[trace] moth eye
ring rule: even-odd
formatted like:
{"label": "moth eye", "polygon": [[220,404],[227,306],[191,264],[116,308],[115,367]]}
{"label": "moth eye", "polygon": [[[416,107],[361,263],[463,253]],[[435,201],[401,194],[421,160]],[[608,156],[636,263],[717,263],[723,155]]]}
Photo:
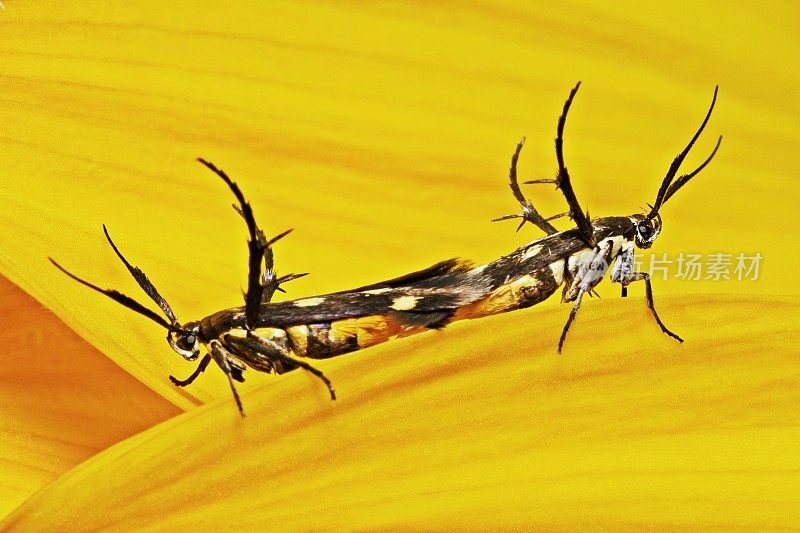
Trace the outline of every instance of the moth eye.
{"label": "moth eye", "polygon": [[185,340],[187,344],[192,345],[196,342],[196,338],[195,335],[190,334],[185,337]]}

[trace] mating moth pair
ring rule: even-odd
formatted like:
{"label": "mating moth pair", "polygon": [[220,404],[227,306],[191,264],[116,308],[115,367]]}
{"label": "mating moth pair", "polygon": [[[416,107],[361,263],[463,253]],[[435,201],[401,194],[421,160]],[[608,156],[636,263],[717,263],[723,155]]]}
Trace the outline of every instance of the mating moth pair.
{"label": "mating moth pair", "polygon": [[[647,305],[663,332],[679,341],[683,340],[665,326],[655,310],[650,275],[634,271],[634,249],[649,249],[662,230],[661,207],[712,160],[720,145],[721,136],[707,159],[692,172],[678,176],[679,168],[708,122],[716,100],[717,88],[705,118],[687,146],[674,159],[647,213],[591,219],[577,200],[563,157],[563,134],[567,116],[580,83],[571,90],[558,121],[555,145],[558,170],[555,178],[523,182],[527,184],[553,184],[563,193],[568,209],[563,213],[545,218],[521,192],[516,166],[525,138],[518,144],[510,162],[510,187],[523,212],[502,217],[495,220],[520,219],[519,228],[529,221],[548,235],[492,262],[477,267],[458,259],[445,260],[428,268],[393,279],[337,293],[273,303],[272,298],[283,284],[306,274],[276,275],[272,245],[291,230],[268,239],[255,221],[253,211],[237,184],[223,171],[204,159],[198,160],[225,181],[239,204],[234,206],[245,221],[249,235],[248,283],[244,306],[219,311],[197,321],[180,323],[169,305],[142,271],[128,262],[103,226],[107,241],[146,294],[157,304],[164,316],[116,290],[103,289],[76,276],[50,259],[65,274],[166,328],[169,346],[188,361],[201,360],[195,370],[184,380],[169,376],[175,386],[188,386],[214,361],[227,377],[241,416],[245,413],[234,383],[243,381],[245,368],[279,374],[302,367],[325,383],[333,400],[336,394],[330,379],[306,360],[328,358],[348,353],[397,337],[443,327],[456,320],[475,318],[530,307],[545,300],[562,286],[562,302],[573,304],[557,345],[559,353],[585,294],[593,292],[610,268],[610,281],[621,284],[623,297],[629,284],[640,280],[645,282]],[[567,215],[576,226],[560,233],[550,221]]]}

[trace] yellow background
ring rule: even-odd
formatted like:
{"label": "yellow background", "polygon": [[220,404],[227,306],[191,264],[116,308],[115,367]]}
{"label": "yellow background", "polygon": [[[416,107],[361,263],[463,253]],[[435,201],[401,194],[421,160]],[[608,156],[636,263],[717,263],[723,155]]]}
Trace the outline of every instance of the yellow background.
{"label": "yellow background", "polygon": [[[245,230],[221,181],[193,160],[200,155],[223,167],[241,185],[267,234],[296,228],[276,249],[279,272],[310,271],[311,275],[288,286],[291,298],[339,290],[418,269],[441,259],[460,255],[484,263],[540,235],[529,226],[515,235],[513,222],[490,224],[490,219],[518,209],[506,186],[508,161],[519,136],[528,136],[519,169],[525,179],[551,177],[556,167],[552,144],[557,116],[571,86],[583,81],[567,124],[565,153],[579,199],[596,216],[631,214],[652,200],[671,159],[683,148],[704,115],[716,83],[721,87],[716,111],[687,163],[687,171],[705,158],[720,133],[725,137],[715,161],[663,208],[665,228],[652,253],[760,253],[764,256],[758,281],[656,281],[655,296],[698,295],[683,300],[664,299],[663,320],[681,334],[700,316],[713,315],[731,303],[699,296],[710,293],[749,295],[736,303],[762,320],[774,306],[768,295],[797,295],[793,282],[798,261],[792,216],[798,204],[798,122],[796,8],[792,3],[625,3],[612,8],[593,2],[566,2],[559,5],[500,2],[449,3],[63,2],[7,0],[0,16],[0,272],[44,304],[96,348],[182,409],[220,397],[231,411],[228,388],[219,372],[208,372],[185,392],[173,388],[165,377],[171,373],[184,377],[193,369],[167,348],[159,327],[66,278],[48,263],[47,255],[95,283],[146,300],[102,238],[103,222],[127,257],[147,273],[183,321],[240,303],[246,264]],[[641,334],[660,347],[665,341],[649,330],[638,287],[629,303],[592,302],[575,325],[576,333],[614,330],[620,317],[602,312],[604,303],[637,314],[623,334]],[[466,349],[478,338],[500,350],[501,329],[475,323],[446,331],[438,353],[445,359]],[[558,307],[544,314],[510,316],[546,346],[554,346],[567,309]],[[563,211],[563,198],[545,186],[525,190],[545,214]],[[252,375],[243,390],[271,388],[278,380]],[[395,363],[411,349],[402,344],[383,353]],[[604,300],[618,298],[618,288],[599,287]],[[360,354],[322,368],[347,368]],[[294,383],[310,386],[304,376],[290,376]],[[582,352],[577,340],[566,356]],[[789,400],[777,410],[798,409]],[[551,357],[546,347],[534,357]]]}

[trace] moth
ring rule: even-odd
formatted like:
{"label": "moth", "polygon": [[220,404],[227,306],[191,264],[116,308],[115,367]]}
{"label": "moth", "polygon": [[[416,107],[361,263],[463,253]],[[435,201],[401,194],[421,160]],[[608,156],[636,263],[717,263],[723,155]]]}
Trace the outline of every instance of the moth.
{"label": "moth", "polygon": [[[283,292],[282,285],[307,273],[279,275],[275,271],[273,245],[292,230],[287,230],[268,240],[257,224],[252,209],[239,187],[224,171],[204,159],[197,160],[223,180],[238,202],[233,206],[245,221],[248,233],[248,279],[243,306],[218,311],[199,320],[182,323],[146,275],[125,258],[103,225],[108,243],[142,289],[162,311],[162,315],[116,290],[101,288],[73,274],[50,257],[50,261],[66,275],[164,327],[169,347],[188,361],[201,360],[195,370],[185,379],[169,378],[179,388],[190,384],[214,361],[226,376],[241,417],[246,415],[234,382],[243,382],[245,369],[278,374],[301,368],[323,381],[333,401],[336,397],[332,382],[307,359],[323,359],[353,352],[390,339],[441,328],[454,321],[475,318],[526,308],[546,300],[562,286],[561,302],[573,304],[557,345],[559,354],[585,294],[591,295],[610,269],[611,282],[620,283],[623,297],[627,295],[627,285],[644,280],[647,304],[657,324],[665,334],[681,342],[681,338],[666,327],[655,310],[651,280],[647,273],[634,271],[634,250],[650,248],[662,230],[661,207],[682,187],[709,164],[721,144],[721,135],[710,155],[694,171],[678,176],[682,163],[708,123],[718,95],[716,87],[707,114],[686,147],[673,160],[648,211],[627,216],[591,218],[578,201],[563,157],[563,134],[569,109],[579,88],[579,81],[567,98],[557,124],[555,144],[557,167],[556,178],[522,182],[526,184],[551,184],[561,191],[569,210],[546,219],[522,193],[517,176],[517,164],[525,139],[520,140],[512,156],[508,181],[513,195],[520,205],[522,212],[504,216],[494,220],[520,219],[518,231],[527,221],[547,234],[490,263],[477,266],[460,259],[450,259],[400,277],[344,291],[280,302],[271,301],[276,292]],[[575,223],[573,228],[559,232],[550,221],[567,216]]]}

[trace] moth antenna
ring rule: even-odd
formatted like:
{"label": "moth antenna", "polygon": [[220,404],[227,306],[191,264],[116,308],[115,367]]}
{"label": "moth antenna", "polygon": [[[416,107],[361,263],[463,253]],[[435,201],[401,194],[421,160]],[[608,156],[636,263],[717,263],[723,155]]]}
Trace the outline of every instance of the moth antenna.
{"label": "moth antenna", "polygon": [[568,113],[577,92],[581,85],[580,80],[571,91],[565,103],[557,125],[557,136],[555,141],[556,155],[559,168],[556,187],[560,189],[569,207],[569,215],[576,224],[584,240],[588,243],[593,244],[593,229],[590,220],[585,214],[581,208],[578,200],[574,191],[568,171],[565,165],[563,153],[563,134]]}
{"label": "moth antenna", "polygon": [[138,268],[130,264],[119,250],[111,238],[105,224],[103,224],[103,230],[109,243],[116,254],[124,264],[135,280],[144,291],[162,310],[169,319],[172,326],[176,326],[180,327],[176,318],[170,306],[162,296],[161,296],[147,276]]}
{"label": "moth antenna", "polygon": [[85,280],[70,272],[63,267],[52,258],[48,257],[49,261],[57,268],[72,279],[108,297],[127,308],[135,312],[148,318],[167,329],[173,329],[173,325],[168,323],[164,318],[127,295],[112,289],[103,289]]}
{"label": "moth antenna", "polygon": [[526,140],[523,136],[517,145],[511,160],[511,165],[509,171],[509,186],[515,199],[518,201],[522,209],[522,213],[507,215],[491,220],[494,221],[500,221],[518,218],[522,219],[516,230],[519,231],[526,222],[531,222],[549,235],[557,232],[556,228],[545,219],[536,209],[533,205],[523,194],[519,186],[517,175],[517,165],[520,154]]}
{"label": "moth antenna", "polygon": [[690,173],[681,176],[673,182],[664,196],[662,204],[664,203],[681,188],[693,177],[701,171],[708,165],[715,155],[720,146],[722,140],[722,136],[720,136],[713,150],[706,160],[696,169]]}
{"label": "moth antenna", "polygon": [[[701,124],[683,151],[676,156],[671,165],[660,187],[655,200],[653,208],[647,216],[648,220],[654,218],[666,199],[671,183],[683,161],[692,147],[703,131],[708,122],[716,102],[718,91],[718,85],[715,88],[710,107]],[[704,164],[691,175],[693,175],[700,171],[710,160],[710,157]],[[681,185],[682,186],[690,178],[686,178]],[[673,190],[672,195],[678,189]],[[715,147],[714,153],[717,152]]]}

